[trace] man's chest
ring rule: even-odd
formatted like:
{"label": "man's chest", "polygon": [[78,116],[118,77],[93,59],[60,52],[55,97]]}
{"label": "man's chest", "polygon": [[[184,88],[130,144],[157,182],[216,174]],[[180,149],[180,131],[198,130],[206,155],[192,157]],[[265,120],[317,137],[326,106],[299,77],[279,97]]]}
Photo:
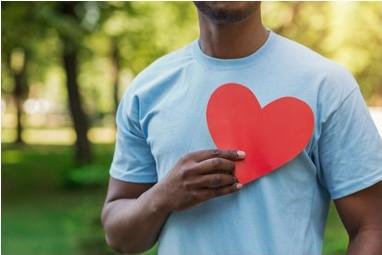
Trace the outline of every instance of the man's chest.
{"label": "man's chest", "polygon": [[156,162],[157,170],[159,178],[163,177],[170,168],[177,162],[179,158],[188,153],[197,150],[215,148],[214,144],[209,133],[205,114],[207,98],[201,96],[197,97],[195,96],[179,95],[171,100],[161,103],[159,107],[154,107],[145,123],[147,134],[147,142],[150,146],[151,152]]}
{"label": "man's chest", "polygon": [[[210,132],[207,119],[208,103],[213,93],[220,87],[227,83],[229,79],[218,81],[205,80],[201,81],[191,79],[190,81],[176,85],[177,89],[170,90],[171,95],[162,96],[162,100],[157,101],[150,107],[150,111],[146,114],[142,125],[147,133],[147,140],[156,163],[159,178],[163,177],[166,173],[177,161],[182,156],[190,152],[203,149],[210,149],[218,147],[215,143],[213,137]],[[253,98],[260,104],[260,108],[265,108],[267,105],[280,98],[293,96],[298,99],[305,101],[307,105],[314,105],[314,98],[311,93],[306,94],[297,92],[295,85],[291,90],[284,86],[273,86],[275,89],[264,87],[268,83],[254,80],[256,81],[241,81],[242,85],[247,87],[253,94]],[[248,140],[248,143],[256,142],[253,138],[250,125],[246,125],[246,120],[253,125],[262,125],[262,120],[257,118],[255,113],[248,109],[236,107],[237,111],[245,111],[245,116],[244,121],[241,125],[248,135],[241,138]],[[226,99],[239,105],[243,103],[241,98],[236,95],[228,93]],[[224,130],[223,135],[235,139],[241,129]],[[230,123],[236,121],[235,114],[231,114],[229,118],[227,117],[226,122]],[[280,125],[288,125],[288,120],[281,115],[274,118],[285,118],[285,123]],[[311,146],[313,141],[307,141],[306,152]],[[221,113],[223,121],[225,118],[225,114],[223,109]],[[315,110],[312,106],[312,112],[315,117]],[[288,139],[293,140],[293,136],[289,135]],[[281,126],[280,128],[281,132],[285,127]],[[273,142],[277,144],[278,140]]]}

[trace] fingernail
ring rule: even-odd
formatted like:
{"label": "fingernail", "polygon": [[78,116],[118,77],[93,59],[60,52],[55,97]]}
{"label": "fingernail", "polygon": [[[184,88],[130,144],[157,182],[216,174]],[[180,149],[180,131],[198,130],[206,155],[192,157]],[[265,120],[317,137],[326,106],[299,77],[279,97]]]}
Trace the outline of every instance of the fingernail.
{"label": "fingernail", "polygon": [[242,188],[243,186],[243,184],[239,183],[236,184],[236,189],[238,189],[238,190]]}
{"label": "fingernail", "polygon": [[244,158],[246,155],[247,154],[243,151],[239,150],[238,149],[237,154],[239,158]]}

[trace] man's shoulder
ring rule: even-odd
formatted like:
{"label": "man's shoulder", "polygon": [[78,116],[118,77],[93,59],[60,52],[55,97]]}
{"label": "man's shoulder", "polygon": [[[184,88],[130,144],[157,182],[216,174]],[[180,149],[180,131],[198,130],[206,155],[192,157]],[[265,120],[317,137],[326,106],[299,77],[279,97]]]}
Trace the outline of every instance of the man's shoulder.
{"label": "man's shoulder", "polygon": [[181,70],[192,61],[192,52],[190,48],[191,44],[187,44],[187,45],[181,48],[175,50],[167,54],[162,56],[155,60],[140,72],[134,79],[133,84],[129,85],[129,89],[133,90],[139,87],[144,87],[155,81],[161,80]]}
{"label": "man's shoulder", "polygon": [[294,75],[304,80],[311,81],[320,81],[317,83],[321,88],[344,93],[353,89],[357,84],[351,72],[345,68],[345,67],[312,49],[300,43],[279,35],[277,35],[279,39],[277,54],[280,58],[288,63],[284,66],[288,71],[288,75],[292,76]]}
{"label": "man's shoulder", "polygon": [[308,47],[301,43],[288,38],[281,35],[275,34],[278,38],[278,56],[288,60],[290,67],[298,67],[305,71],[320,72],[324,73],[341,72],[346,72],[345,68],[339,64],[318,52]]}

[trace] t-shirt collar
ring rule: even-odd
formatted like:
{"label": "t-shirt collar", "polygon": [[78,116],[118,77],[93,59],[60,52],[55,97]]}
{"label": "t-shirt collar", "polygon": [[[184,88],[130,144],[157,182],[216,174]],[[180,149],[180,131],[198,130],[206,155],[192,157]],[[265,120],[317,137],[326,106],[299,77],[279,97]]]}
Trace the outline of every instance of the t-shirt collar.
{"label": "t-shirt collar", "polygon": [[271,30],[267,29],[269,31],[268,36],[266,40],[263,45],[254,52],[247,56],[240,58],[225,59],[212,57],[203,52],[200,46],[199,38],[197,39],[191,43],[193,54],[196,60],[201,63],[213,67],[211,66],[226,68],[242,67],[243,65],[247,65],[253,63],[264,55],[269,49],[273,43],[275,35]]}

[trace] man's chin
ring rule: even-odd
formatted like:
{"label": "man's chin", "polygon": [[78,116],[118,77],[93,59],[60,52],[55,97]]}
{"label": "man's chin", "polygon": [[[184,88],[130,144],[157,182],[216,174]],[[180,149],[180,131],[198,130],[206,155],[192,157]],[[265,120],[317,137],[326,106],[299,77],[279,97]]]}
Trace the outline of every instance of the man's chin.
{"label": "man's chin", "polygon": [[221,23],[230,23],[239,22],[244,20],[256,11],[259,7],[260,2],[230,2],[218,1],[214,2],[208,1],[206,2],[194,2],[197,8],[201,13],[214,22]]}

